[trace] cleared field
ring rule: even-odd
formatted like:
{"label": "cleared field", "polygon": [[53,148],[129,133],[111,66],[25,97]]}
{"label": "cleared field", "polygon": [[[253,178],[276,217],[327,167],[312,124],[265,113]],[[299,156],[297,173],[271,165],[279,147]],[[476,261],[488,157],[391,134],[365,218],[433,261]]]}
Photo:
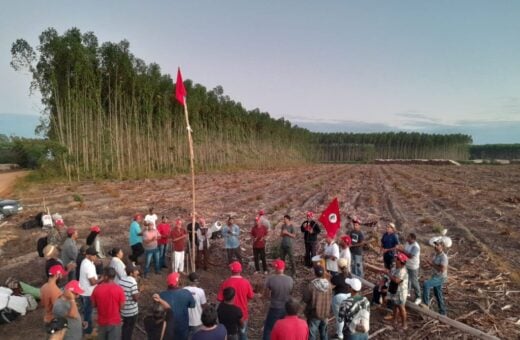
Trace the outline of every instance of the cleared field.
{"label": "cleared field", "polygon": [[[348,215],[359,215],[362,221],[375,220],[380,222],[374,227],[364,227],[364,232],[372,237],[372,248],[366,257],[367,262],[378,265],[382,262],[376,248],[386,222],[396,221],[402,239],[410,231],[416,232],[423,249],[422,258],[434,252],[425,242],[443,225],[455,243],[448,253],[450,259],[449,278],[445,292],[448,309],[448,316],[504,339],[519,338],[520,328],[516,323],[520,314],[520,229],[520,165],[498,166],[360,165],[316,165],[282,170],[250,171],[197,175],[197,211],[209,221],[224,220],[228,214],[233,214],[243,231],[241,236],[244,255],[252,257],[249,235],[257,209],[264,208],[272,223],[277,225],[285,214],[292,215],[295,226],[300,226],[308,209],[319,213],[332,198],[337,196],[340,201],[343,220]],[[12,275],[37,286],[43,283],[43,259],[37,258],[34,245],[41,232],[37,230],[23,231],[18,225],[42,209],[43,196],[51,211],[63,214],[66,224],[80,228],[80,238],[83,243],[90,225],[99,224],[107,247],[119,245],[127,248],[127,232],[131,216],[136,212],[146,212],[148,207],[154,206],[157,214],[187,219],[191,204],[191,181],[187,175],[173,178],[127,181],[85,182],[71,185],[35,186],[17,194],[26,206],[23,215],[16,216],[0,229],[1,250],[0,267],[0,282]],[[450,338],[463,337],[459,331],[411,312],[409,330],[404,333],[391,328],[374,338]],[[212,242],[212,265],[208,272],[201,272],[202,282],[210,301],[215,301],[216,287],[227,275],[222,239]],[[8,339],[34,338],[36,334],[42,334],[41,309],[9,325],[0,326]],[[250,338],[257,340],[260,336],[268,305],[259,297],[251,302]],[[145,289],[140,318],[144,317],[153,293],[165,288],[164,275],[151,277],[144,281]],[[313,275],[298,262],[297,285],[294,296],[300,296],[302,287]],[[388,326],[382,321],[386,311],[372,310],[371,333]],[[268,250],[275,249],[279,238],[279,229],[268,238]],[[254,276],[250,270],[246,274],[258,289],[263,281],[263,275]],[[298,235],[295,249],[296,255],[303,255],[303,237]],[[368,280],[375,282],[377,275],[368,272]],[[422,273],[424,278],[430,274],[426,268]],[[136,330],[139,339],[145,337]]]}

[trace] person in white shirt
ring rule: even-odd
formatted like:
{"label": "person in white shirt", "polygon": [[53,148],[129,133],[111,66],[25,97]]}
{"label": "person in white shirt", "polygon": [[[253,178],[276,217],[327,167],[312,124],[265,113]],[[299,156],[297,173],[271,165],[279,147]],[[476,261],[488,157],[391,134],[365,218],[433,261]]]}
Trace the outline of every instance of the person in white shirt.
{"label": "person in white shirt", "polygon": [[197,237],[198,243],[198,256],[196,257],[197,263],[197,267],[200,268],[202,267],[206,271],[208,267],[208,252],[210,244],[209,241],[211,239],[212,233],[211,229],[207,226],[204,218],[200,217],[199,220],[200,228],[196,230]]}
{"label": "person in white shirt", "polygon": [[328,235],[326,240],[327,244],[324,249],[323,257],[326,261],[326,268],[329,273],[333,276],[337,275],[338,271],[338,266],[337,261],[340,255],[339,248],[333,236]]}
{"label": "person in white shirt", "polygon": [[94,247],[89,247],[86,251],[86,257],[82,262],[80,268],[80,274],[79,279],[80,287],[85,291],[81,295],[81,299],[83,304],[84,316],[83,320],[87,323],[87,327],[83,330],[85,334],[91,334],[93,330],[92,315],[92,303],[90,298],[95,287],[102,280],[98,280],[95,263],[98,254]]}
{"label": "person in white shirt", "polygon": [[408,275],[408,291],[410,295],[412,288],[415,293],[415,303],[420,305],[421,299],[421,290],[419,282],[420,256],[420,247],[416,240],[416,236],[414,233],[410,233],[407,238],[407,241],[405,245],[399,247],[400,251],[401,251],[407,255],[408,259],[406,263],[406,268]]}
{"label": "person in white shirt", "polygon": [[340,247],[340,254],[339,259],[345,259],[345,260],[348,265],[348,271],[350,274],[351,262],[351,257],[350,246],[352,243],[352,241],[349,235],[344,235],[341,237],[341,241],[339,245]]}
{"label": "person in white shirt", "polygon": [[156,229],[156,221],[158,220],[158,216],[153,212],[154,210],[153,206],[152,208],[149,209],[149,213],[146,215],[145,216],[144,221],[149,223],[152,227],[152,229]]}
{"label": "person in white shirt", "polygon": [[190,285],[183,288],[187,290],[192,294],[195,301],[195,308],[188,308],[189,318],[189,330],[190,336],[200,329],[202,325],[201,317],[203,308],[207,302],[205,293],[203,289],[199,287],[199,276],[194,272],[189,274]]}
{"label": "person in white shirt", "polygon": [[111,262],[109,263],[109,267],[113,267],[116,272],[116,276],[114,280],[114,283],[119,284],[119,282],[127,276],[126,271],[126,266],[122,260],[124,255],[124,254],[121,248],[115,247],[109,253],[110,256],[112,256]]}

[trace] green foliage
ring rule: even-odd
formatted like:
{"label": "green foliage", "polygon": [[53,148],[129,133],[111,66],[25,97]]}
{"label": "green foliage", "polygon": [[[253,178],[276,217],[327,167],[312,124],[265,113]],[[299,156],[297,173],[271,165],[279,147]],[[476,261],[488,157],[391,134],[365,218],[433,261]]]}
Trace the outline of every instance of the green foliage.
{"label": "green foliage", "polygon": [[83,197],[79,194],[76,193],[72,195],[74,201],[77,202],[81,202],[79,203],[83,202]]}
{"label": "green foliage", "polygon": [[520,144],[488,144],[486,145],[471,145],[469,149],[470,155],[470,159],[520,159]]}

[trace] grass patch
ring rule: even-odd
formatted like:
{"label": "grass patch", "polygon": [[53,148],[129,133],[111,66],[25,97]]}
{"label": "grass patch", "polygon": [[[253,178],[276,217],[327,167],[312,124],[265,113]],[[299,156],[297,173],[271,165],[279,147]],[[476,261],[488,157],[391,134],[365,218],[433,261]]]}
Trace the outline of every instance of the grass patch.
{"label": "grass patch", "polygon": [[74,201],[78,202],[83,203],[83,197],[79,194],[76,193],[72,195]]}

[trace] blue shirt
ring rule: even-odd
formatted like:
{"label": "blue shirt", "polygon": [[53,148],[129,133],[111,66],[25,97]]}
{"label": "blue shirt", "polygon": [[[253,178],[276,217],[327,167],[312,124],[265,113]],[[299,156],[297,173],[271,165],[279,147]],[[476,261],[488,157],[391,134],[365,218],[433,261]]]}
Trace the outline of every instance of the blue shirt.
{"label": "blue shirt", "polygon": [[188,308],[195,308],[195,301],[192,295],[188,290],[178,288],[176,289],[169,289],[160,293],[160,298],[166,301],[171,307],[172,313],[169,314],[168,327],[173,327],[174,339],[187,339],[189,331],[189,313]]}
{"label": "blue shirt", "polygon": [[140,243],[142,243],[142,237],[137,234],[140,234],[141,233],[141,229],[139,223],[136,221],[132,221],[131,226],[130,224],[129,240],[130,246]]}
{"label": "blue shirt", "polygon": [[[399,241],[398,236],[394,233],[388,234],[390,233],[385,233],[381,239],[381,243],[384,249],[388,249],[396,247],[399,243]],[[385,253],[386,256],[394,256],[395,252],[395,251],[396,250]]]}
{"label": "blue shirt", "polygon": [[233,224],[230,228],[227,224],[223,227],[222,234],[225,240],[225,249],[233,249],[239,247],[239,240],[238,236],[240,235],[240,231],[239,227],[235,224]]}

